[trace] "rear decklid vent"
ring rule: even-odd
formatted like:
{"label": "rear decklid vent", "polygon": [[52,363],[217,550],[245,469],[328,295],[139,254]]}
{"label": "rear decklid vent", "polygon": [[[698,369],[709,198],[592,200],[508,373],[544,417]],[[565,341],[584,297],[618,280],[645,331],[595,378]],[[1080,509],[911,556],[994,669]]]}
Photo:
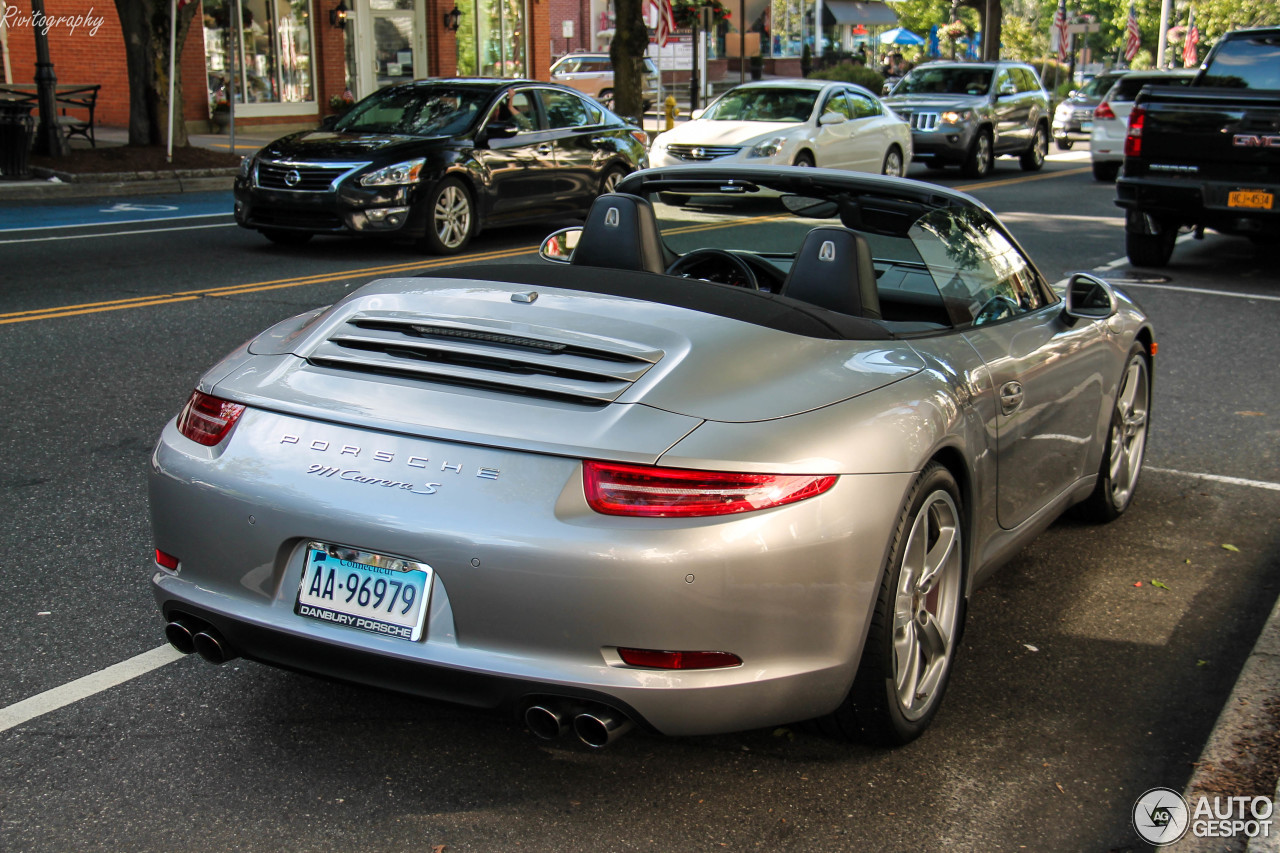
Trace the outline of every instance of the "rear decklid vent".
{"label": "rear decklid vent", "polygon": [[477,388],[496,392],[545,398],[590,405],[604,405],[618,398],[664,355],[662,351],[627,341],[557,329],[476,319],[363,312],[351,316],[307,356],[309,364],[341,371],[399,377],[429,383]]}

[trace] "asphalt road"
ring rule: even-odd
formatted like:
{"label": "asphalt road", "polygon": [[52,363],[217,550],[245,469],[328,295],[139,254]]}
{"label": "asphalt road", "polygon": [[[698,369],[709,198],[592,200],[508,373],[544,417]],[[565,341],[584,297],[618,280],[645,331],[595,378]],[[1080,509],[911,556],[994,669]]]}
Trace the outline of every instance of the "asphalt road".
{"label": "asphalt road", "polygon": [[[140,676],[113,685],[79,681],[162,646],[161,625],[147,586],[152,557],[144,486],[148,451],[203,369],[258,330],[293,313],[332,301],[368,279],[443,265],[406,247],[330,239],[286,250],[229,224],[227,197],[118,198],[68,204],[15,203],[0,210],[0,667],[0,850],[605,851],[785,850],[808,851],[1122,851],[1143,849],[1128,823],[1135,798],[1152,786],[1180,789],[1280,588],[1280,393],[1275,382],[1280,279],[1264,250],[1215,235],[1181,245],[1159,281],[1124,264],[1121,214],[1075,150],[1032,176],[1007,159],[981,184],[914,168],[911,175],[965,188],[1000,213],[1052,281],[1072,270],[1104,268],[1142,301],[1158,325],[1154,419],[1143,480],[1131,512],[1108,527],[1061,520],[976,594],[948,698],[930,733],[893,753],[834,743],[805,725],[686,740],[634,734],[597,753],[569,741],[539,743],[515,720],[237,662],[216,668],[196,658],[143,657]],[[483,234],[472,246],[476,257],[498,259],[530,253],[550,226]],[[3,721],[19,702],[78,683],[84,698],[13,725]]]}

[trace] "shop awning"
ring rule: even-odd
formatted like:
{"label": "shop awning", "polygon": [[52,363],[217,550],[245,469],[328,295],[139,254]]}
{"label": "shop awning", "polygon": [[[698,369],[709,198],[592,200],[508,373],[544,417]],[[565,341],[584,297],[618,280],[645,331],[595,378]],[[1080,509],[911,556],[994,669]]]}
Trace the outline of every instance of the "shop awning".
{"label": "shop awning", "polygon": [[873,0],[824,0],[823,15],[824,25],[829,26],[837,25],[894,26],[898,25],[898,16],[886,3]]}

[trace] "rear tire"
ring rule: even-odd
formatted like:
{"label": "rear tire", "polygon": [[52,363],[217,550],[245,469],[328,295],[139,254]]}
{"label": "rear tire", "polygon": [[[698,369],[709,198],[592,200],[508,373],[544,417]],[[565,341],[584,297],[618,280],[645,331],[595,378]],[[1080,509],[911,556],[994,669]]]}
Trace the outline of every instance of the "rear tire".
{"label": "rear tire", "polygon": [[1177,236],[1177,228],[1167,224],[1162,224],[1160,234],[1143,234],[1126,230],[1125,237],[1126,253],[1131,263],[1136,266],[1154,268],[1164,267],[1170,260]]}
{"label": "rear tire", "polygon": [[1103,182],[1115,182],[1119,171],[1120,164],[1115,162],[1095,162],[1092,163],[1092,172],[1095,180]]}
{"label": "rear tire", "polygon": [[1094,493],[1074,508],[1074,514],[1087,520],[1106,523],[1117,519],[1130,506],[1142,467],[1149,424],[1150,394],[1150,364],[1145,348],[1135,342],[1117,391],[1109,432]]}
{"label": "rear tire", "polygon": [[1065,151],[1069,150],[1073,147],[1074,141],[1068,138],[1061,138],[1054,141],[1058,150]]}
{"label": "rear tire", "polygon": [[1038,124],[1034,131],[1030,146],[1021,154],[1020,164],[1023,171],[1039,171],[1043,166],[1048,148],[1048,137],[1045,128],[1042,124]]}
{"label": "rear tire", "polygon": [[973,142],[968,155],[962,166],[962,172],[965,177],[976,178],[984,177],[992,170],[994,159],[991,134],[988,130],[981,130]]}
{"label": "rear tire", "polygon": [[602,177],[600,193],[602,194],[614,192],[618,183],[628,174],[627,170],[619,166],[612,166],[607,169]]}
{"label": "rear tire", "polygon": [[924,733],[939,708],[948,681],[964,620],[965,542],[959,489],[951,472],[937,462],[928,464],[910,489],[898,519],[859,666],[852,686],[842,705],[818,724],[828,735],[888,746],[903,745]]}
{"label": "rear tire", "polygon": [[313,234],[309,232],[283,229],[264,228],[259,231],[266,239],[278,245],[289,246],[300,246],[305,244],[312,238]]}

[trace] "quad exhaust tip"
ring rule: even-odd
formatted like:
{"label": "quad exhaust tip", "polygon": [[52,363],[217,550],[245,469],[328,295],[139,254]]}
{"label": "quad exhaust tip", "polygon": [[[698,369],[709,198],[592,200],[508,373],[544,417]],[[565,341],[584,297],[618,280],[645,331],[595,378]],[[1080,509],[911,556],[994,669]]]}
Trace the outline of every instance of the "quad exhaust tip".
{"label": "quad exhaust tip", "polygon": [[605,706],[593,706],[587,709],[580,704],[551,701],[543,701],[530,706],[524,714],[525,724],[536,737],[545,740],[551,740],[562,736],[572,730],[583,743],[593,748],[603,748],[631,730],[633,724],[625,715]]}
{"label": "quad exhaust tip", "polygon": [[230,645],[215,629],[187,617],[178,616],[165,625],[164,631],[165,636],[171,646],[181,653],[187,655],[195,653],[210,663],[222,664],[238,656],[237,652]]}

